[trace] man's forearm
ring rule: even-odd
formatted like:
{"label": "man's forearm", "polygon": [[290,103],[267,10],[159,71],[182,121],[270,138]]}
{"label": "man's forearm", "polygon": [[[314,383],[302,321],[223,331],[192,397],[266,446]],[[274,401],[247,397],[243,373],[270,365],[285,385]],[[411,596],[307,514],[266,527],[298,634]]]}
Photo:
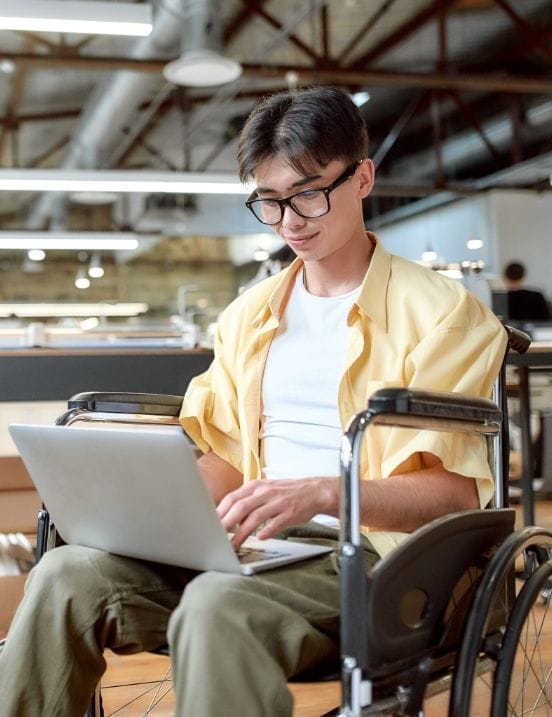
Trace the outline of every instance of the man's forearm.
{"label": "man's forearm", "polygon": [[371,480],[361,481],[361,520],[362,524],[373,529],[410,532],[433,519],[453,512],[477,508],[479,504],[476,485],[474,480],[445,470],[440,464],[419,471],[399,475],[380,480]]}
{"label": "man's forearm", "polygon": [[198,460],[198,467],[203,478],[216,504],[218,504],[225,495],[241,486],[243,482],[243,477],[239,471],[226,461],[221,458],[212,451],[201,456]]}

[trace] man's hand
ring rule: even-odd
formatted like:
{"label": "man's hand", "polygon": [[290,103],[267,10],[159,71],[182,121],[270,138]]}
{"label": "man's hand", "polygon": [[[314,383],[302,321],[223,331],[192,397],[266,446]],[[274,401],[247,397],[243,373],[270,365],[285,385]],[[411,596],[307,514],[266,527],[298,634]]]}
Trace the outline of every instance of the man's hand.
{"label": "man's hand", "polygon": [[262,480],[252,481],[229,493],[222,499],[217,508],[218,514],[227,531],[234,531],[233,544],[237,549],[247,537],[256,531],[257,538],[264,539],[272,537],[282,529],[308,522],[315,515],[319,513],[337,514],[338,498],[338,478],[304,478],[302,479]]}
{"label": "man's hand", "polygon": [[[254,480],[242,486],[243,477],[235,468],[212,452],[199,458],[198,465],[208,488],[216,504],[218,513],[226,530],[235,532],[232,545],[237,548],[250,535],[256,531],[259,538],[264,539],[272,537],[282,529],[305,523],[318,513],[339,516],[339,477],[317,477],[276,480]],[[362,480],[360,485],[361,523],[371,529],[410,532],[433,519],[452,512],[477,508],[479,504],[478,492],[474,480],[446,470],[439,459],[431,454],[423,453],[422,458],[423,468],[409,473],[401,473],[382,480]]]}

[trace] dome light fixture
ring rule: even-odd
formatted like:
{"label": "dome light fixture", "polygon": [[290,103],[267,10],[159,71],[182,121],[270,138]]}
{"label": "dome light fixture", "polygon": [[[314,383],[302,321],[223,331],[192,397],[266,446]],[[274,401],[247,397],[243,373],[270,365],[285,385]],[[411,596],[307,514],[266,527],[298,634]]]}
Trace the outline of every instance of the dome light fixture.
{"label": "dome light fixture", "polygon": [[102,278],[105,272],[103,267],[101,263],[99,254],[94,253],[91,258],[90,263],[88,269],[88,276],[91,278]]}
{"label": "dome light fixture", "polygon": [[472,238],[467,241],[466,246],[468,249],[472,250],[476,250],[482,248],[484,245],[484,241],[478,238]]}
{"label": "dome light fixture", "polygon": [[192,87],[210,87],[230,83],[242,75],[242,68],[239,62],[223,54],[222,25],[222,0],[183,0],[182,13],[182,39],[181,44],[182,52],[180,57],[168,63],[163,70],[164,77],[173,84]]}
{"label": "dome light fixture", "polygon": [[437,260],[438,256],[437,252],[430,247],[432,246],[428,246],[426,250],[422,252],[421,257],[424,262],[432,262]]}
{"label": "dome light fixture", "polygon": [[79,269],[76,276],[74,284],[76,288],[81,290],[88,289],[91,284],[90,279],[86,275],[83,269]]}
{"label": "dome light fixture", "polygon": [[162,71],[168,81],[174,84],[192,87],[210,87],[230,83],[242,75],[242,67],[237,61],[212,50],[196,50],[184,54],[179,58],[167,64]]}

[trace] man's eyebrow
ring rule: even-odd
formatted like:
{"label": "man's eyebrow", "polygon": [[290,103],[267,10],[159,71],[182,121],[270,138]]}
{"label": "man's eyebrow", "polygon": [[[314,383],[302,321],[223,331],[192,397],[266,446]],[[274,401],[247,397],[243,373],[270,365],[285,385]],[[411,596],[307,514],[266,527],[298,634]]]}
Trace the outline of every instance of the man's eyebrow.
{"label": "man's eyebrow", "polygon": [[[290,188],[294,188],[303,186],[317,179],[321,178],[322,175],[318,173],[306,176],[294,182],[290,186]],[[277,194],[278,192],[274,189],[268,187],[256,186],[256,193],[270,193]]]}

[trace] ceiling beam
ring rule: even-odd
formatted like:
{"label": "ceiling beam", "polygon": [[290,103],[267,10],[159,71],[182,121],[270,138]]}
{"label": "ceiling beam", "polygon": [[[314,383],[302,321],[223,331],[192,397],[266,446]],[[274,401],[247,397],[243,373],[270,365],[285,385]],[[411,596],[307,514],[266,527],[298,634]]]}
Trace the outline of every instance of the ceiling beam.
{"label": "ceiling beam", "polygon": [[[260,6],[260,3],[254,3],[249,0],[242,0],[246,5],[250,6],[253,12],[264,20],[279,32],[283,31],[284,27],[282,23]],[[293,33],[286,34],[286,40],[288,41],[312,59],[316,61],[319,58],[316,52]]]}
{"label": "ceiling beam", "polygon": [[376,169],[380,166],[386,156],[396,142],[403,130],[419,108],[426,95],[425,93],[414,97],[398,118],[386,136],[378,147],[372,158],[374,165]]}
{"label": "ceiling beam", "polygon": [[242,32],[254,15],[256,10],[266,4],[267,0],[247,0],[225,27],[223,33],[223,40],[225,46],[241,32]]}
{"label": "ceiling beam", "polygon": [[348,85],[366,85],[408,87],[427,89],[443,89],[468,90],[505,93],[552,94],[552,78],[543,77],[493,74],[469,74],[438,72],[427,73],[409,72],[398,72],[382,70],[353,70],[345,68],[326,68],[320,67],[256,65],[243,63],[244,74],[260,77],[284,77],[291,70],[299,74],[300,83],[340,83]]}
{"label": "ceiling beam", "polygon": [[54,120],[74,119],[80,115],[82,108],[59,110],[48,112],[40,112],[35,114],[29,113],[18,113],[10,115],[0,115],[0,126],[4,125],[10,127],[15,123],[19,125],[26,123],[56,121]]}
{"label": "ceiling beam", "polygon": [[353,62],[351,66],[356,69],[370,64],[378,60],[393,48],[404,41],[429,22],[437,19],[438,14],[442,12],[449,6],[455,3],[457,0],[435,0],[433,3],[414,16],[410,18],[396,30],[385,37],[374,47]]}
{"label": "ceiling beam", "polygon": [[552,57],[552,47],[548,41],[539,31],[539,30],[528,23],[504,0],[494,0],[495,3],[503,9],[518,29],[528,40],[531,44],[533,49],[537,50],[543,53],[548,57]]}
{"label": "ceiling beam", "polygon": [[385,14],[389,10],[390,6],[396,2],[396,0],[386,0],[382,6],[375,12],[358,31],[341,52],[337,59],[338,65],[343,65],[347,58],[359,43],[365,39],[369,32],[373,32],[376,28],[378,22]]}
{"label": "ceiling beam", "polygon": [[[367,84],[382,86],[415,87],[426,89],[449,89],[528,94],[552,94],[552,78],[535,76],[484,74],[448,74],[444,72],[422,73],[379,70],[362,70],[317,66],[291,65],[274,65],[243,63],[244,75],[271,78],[280,77],[284,81],[290,71],[298,73],[302,83],[342,83],[350,85]],[[110,72],[120,70],[128,70],[139,72],[161,73],[167,59],[151,59],[143,60],[115,57],[70,57],[59,55],[41,55],[29,53],[12,53],[0,52],[0,61],[6,59],[33,69],[74,69]]]}

